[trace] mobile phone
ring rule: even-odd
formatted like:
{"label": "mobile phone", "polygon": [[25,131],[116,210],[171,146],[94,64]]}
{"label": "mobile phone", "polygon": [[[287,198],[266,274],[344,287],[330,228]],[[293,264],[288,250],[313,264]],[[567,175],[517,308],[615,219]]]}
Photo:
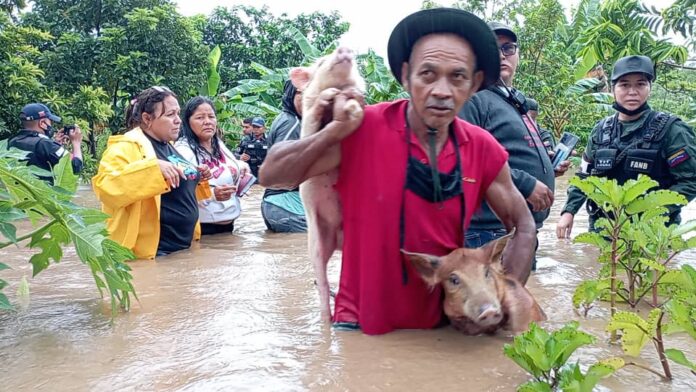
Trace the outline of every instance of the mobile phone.
{"label": "mobile phone", "polygon": [[565,132],[562,136],[559,142],[554,149],[554,157],[552,163],[554,170],[557,169],[561,162],[565,161],[570,155],[579,140],[578,137],[570,133]]}

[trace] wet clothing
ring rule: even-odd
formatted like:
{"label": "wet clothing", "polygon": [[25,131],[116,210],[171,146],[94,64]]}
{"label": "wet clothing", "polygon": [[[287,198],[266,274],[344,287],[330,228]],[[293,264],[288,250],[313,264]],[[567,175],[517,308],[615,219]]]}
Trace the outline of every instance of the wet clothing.
{"label": "wet clothing", "polygon": [[240,154],[246,154],[250,157],[247,162],[249,165],[253,175],[258,178],[258,170],[265,158],[269,147],[265,134],[258,138],[252,135],[248,135],[251,137],[243,138],[239,146]]}
{"label": "wet clothing", "polygon": [[[57,165],[63,156],[70,153],[61,144],[56,142],[48,137],[43,133],[32,130],[23,129],[8,141],[8,147],[12,147],[29,152],[27,159],[27,164],[39,167],[50,172]],[[71,162],[72,168],[74,174],[79,174],[83,167],[83,163],[81,159],[73,157]],[[43,180],[53,184],[53,176],[38,176]]]}
{"label": "wet clothing", "polygon": [[[261,212],[268,229],[274,232],[307,232],[306,221],[304,208],[301,200],[298,188],[288,189],[280,189],[266,188],[261,205]],[[286,109],[276,117],[267,136],[268,146],[270,148],[276,143],[287,140],[296,140],[300,138],[301,130],[301,119],[295,114]],[[289,103],[284,102],[284,107]]]}
{"label": "wet clothing", "polygon": [[[189,248],[193,238],[194,229],[198,220],[199,214],[195,193],[200,177],[197,171],[185,180],[181,180],[178,187],[161,195],[160,218],[160,236],[157,251],[158,257],[163,255]],[[171,143],[159,141],[145,134],[151,143],[158,159],[177,163],[175,157],[183,158]]]}
{"label": "wet clothing", "polygon": [[455,142],[459,147],[463,195],[452,197],[442,202],[430,203],[405,187],[409,145],[412,157],[423,163],[428,163],[427,154],[412,132],[407,145],[405,116],[408,100],[397,101],[367,106],[361,126],[341,143],[341,156],[357,158],[341,160],[337,185],[343,211],[343,241],[342,266],[339,287],[335,302],[334,321],[343,325],[357,322],[365,334],[380,334],[403,328],[433,328],[443,318],[441,286],[430,288],[400,253],[401,235],[405,251],[444,255],[464,245],[464,229],[481,203],[488,188],[507,161],[507,154],[490,134],[479,128],[458,119],[453,122],[452,134],[437,158],[437,170],[442,173],[452,173],[456,166]]}
{"label": "wet clothing", "polygon": [[[261,212],[264,222],[269,230],[278,233],[302,233],[307,231],[306,215],[303,208],[301,214],[289,211],[289,207],[294,206],[298,206],[302,209],[302,204],[299,198],[299,192],[291,192],[274,196],[274,203],[264,200],[261,205]],[[279,202],[277,206],[278,198],[287,200],[287,198],[297,196],[297,200],[292,201],[285,203]]]}
{"label": "wet clothing", "polygon": [[[459,114],[461,118],[490,132],[495,138],[508,151],[512,178],[515,185],[525,199],[530,196],[536,185],[537,180],[542,181],[553,193],[555,185],[555,176],[551,161],[536,127],[531,119],[528,120],[529,126],[512,103],[502,95],[507,95],[507,90],[494,86],[477,93],[466,103]],[[490,230],[504,230],[504,226],[490,209],[485,202],[480,211],[472,218],[471,229]],[[549,213],[549,209],[532,213],[537,229],[541,228]]]}
{"label": "wet clothing", "polygon": [[[102,211],[111,216],[107,221],[107,227],[111,238],[134,252],[137,258],[151,259],[155,257],[160,239],[160,220],[161,194],[171,191],[161,172],[153,145],[139,127],[123,134],[109,137],[107,148],[100,161],[98,172],[92,179],[92,185],[96,195],[102,204]],[[192,239],[200,238],[200,227],[196,225]]]}
{"label": "wet clothing", "polygon": [[[661,189],[667,189],[683,194],[689,202],[696,196],[696,143],[693,129],[677,118],[647,109],[638,119],[631,121],[618,121],[618,115],[610,116],[599,122],[592,131],[583,158],[583,164],[577,175],[584,178],[589,175],[611,178],[622,184],[629,179],[636,179],[640,173],[647,174],[658,182]],[[569,212],[575,215],[586,200],[585,196],[578,188],[570,186],[568,190],[568,199],[561,213]],[[669,206],[671,223],[679,222],[680,206]],[[588,203],[592,224],[598,211]],[[663,127],[657,121],[664,121]]]}
{"label": "wet clothing", "polygon": [[222,185],[236,185],[239,181],[239,175],[240,169],[236,159],[226,146],[222,142],[218,140],[221,159],[214,159],[208,154],[196,154],[186,139],[180,139],[174,145],[178,152],[188,161],[197,166],[201,164],[207,165],[210,169],[211,173],[211,177],[208,181],[211,197],[198,200],[199,216],[201,224],[214,224],[220,222],[227,222],[232,221],[239,217],[241,213],[241,206],[239,196],[233,195],[230,199],[223,201],[219,201],[215,199],[214,187]]}

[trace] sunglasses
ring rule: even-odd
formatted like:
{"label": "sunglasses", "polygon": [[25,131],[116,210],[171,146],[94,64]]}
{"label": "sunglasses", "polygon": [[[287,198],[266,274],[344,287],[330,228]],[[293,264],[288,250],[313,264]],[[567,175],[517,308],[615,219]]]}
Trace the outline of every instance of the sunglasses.
{"label": "sunglasses", "polygon": [[499,47],[500,50],[504,56],[514,56],[517,51],[518,45],[515,43],[509,42],[504,44]]}

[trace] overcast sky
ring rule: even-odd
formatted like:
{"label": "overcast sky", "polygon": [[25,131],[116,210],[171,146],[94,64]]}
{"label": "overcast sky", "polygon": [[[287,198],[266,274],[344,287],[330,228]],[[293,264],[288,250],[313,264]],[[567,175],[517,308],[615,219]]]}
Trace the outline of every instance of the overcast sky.
{"label": "overcast sky", "polygon": [[[348,46],[358,53],[365,53],[368,48],[372,48],[380,55],[386,58],[386,45],[390,34],[395,25],[406,16],[420,9],[423,0],[405,0],[391,1],[369,0],[340,0],[336,1],[322,0],[258,0],[254,1],[244,0],[177,0],[180,13],[188,16],[199,14],[207,15],[217,6],[231,7],[238,4],[250,5],[260,9],[265,3],[276,16],[286,12],[290,17],[300,13],[307,13],[315,11],[329,12],[333,10],[339,11],[345,21],[349,22],[351,26],[349,31],[342,37],[341,44]],[[671,4],[674,0],[643,0],[643,2],[661,8]],[[573,5],[577,4],[577,0],[560,0],[561,4],[569,8]],[[450,5],[454,1],[446,0],[435,1],[444,5]]]}

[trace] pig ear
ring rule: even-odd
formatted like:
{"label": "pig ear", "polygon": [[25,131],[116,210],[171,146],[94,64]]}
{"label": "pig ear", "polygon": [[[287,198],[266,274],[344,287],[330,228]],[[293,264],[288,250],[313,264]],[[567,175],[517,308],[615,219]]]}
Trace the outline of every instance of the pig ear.
{"label": "pig ear", "polygon": [[308,84],[310,80],[310,75],[309,68],[303,67],[292,68],[289,74],[289,77],[293,85],[296,89],[303,90]]}
{"label": "pig ear", "polygon": [[502,262],[502,255],[507,243],[514,235],[516,229],[514,229],[506,235],[496,240],[490,242],[483,247],[489,254],[489,259],[490,263],[494,264]]}
{"label": "pig ear", "polygon": [[438,277],[437,271],[442,265],[442,261],[439,257],[427,254],[407,252],[401,248],[401,253],[405,256],[407,260],[411,262],[425,282],[432,286],[437,284],[441,281]]}

